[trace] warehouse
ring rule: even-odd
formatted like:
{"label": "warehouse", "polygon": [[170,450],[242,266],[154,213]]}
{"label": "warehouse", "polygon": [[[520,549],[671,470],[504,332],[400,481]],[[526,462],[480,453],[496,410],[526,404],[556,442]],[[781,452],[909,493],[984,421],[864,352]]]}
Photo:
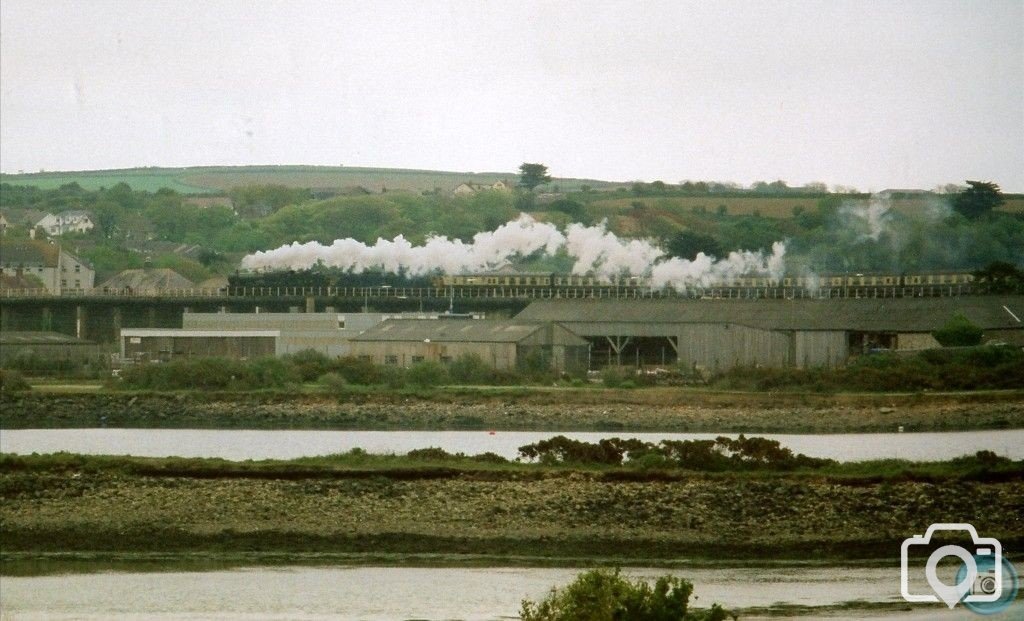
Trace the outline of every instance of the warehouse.
{"label": "warehouse", "polygon": [[247,330],[242,331],[222,330],[215,331],[164,329],[122,329],[120,338],[121,360],[139,363],[152,362],[165,362],[178,358],[211,357],[225,357],[243,360],[275,355],[281,336],[280,331],[269,331]]}
{"label": "warehouse", "polygon": [[562,326],[551,322],[535,322],[476,320],[458,320],[434,321],[393,319],[385,322],[352,339],[352,354],[380,364],[406,366],[425,361],[448,363],[466,355],[477,355],[487,364],[499,370],[511,370],[534,364],[571,373],[580,373],[588,368],[589,343]]}
{"label": "warehouse", "polygon": [[443,316],[436,313],[351,313],[322,312],[318,313],[184,313],[182,321],[183,329],[123,329],[120,336],[122,358],[130,360],[167,360],[177,357],[219,356],[244,359],[262,356],[282,356],[306,350],[314,350],[332,357],[348,355],[352,338],[387,319],[394,317],[433,319]]}
{"label": "warehouse", "polygon": [[1024,296],[975,296],[932,298],[795,300],[547,300],[535,302],[514,318],[518,321],[555,321],[590,342],[593,367],[613,364],[646,365],[680,363],[714,370],[747,365],[778,367],[829,367],[843,364],[852,356],[878,350],[910,351],[940,346],[930,334],[960,312],[985,331],[986,340],[1024,344]]}

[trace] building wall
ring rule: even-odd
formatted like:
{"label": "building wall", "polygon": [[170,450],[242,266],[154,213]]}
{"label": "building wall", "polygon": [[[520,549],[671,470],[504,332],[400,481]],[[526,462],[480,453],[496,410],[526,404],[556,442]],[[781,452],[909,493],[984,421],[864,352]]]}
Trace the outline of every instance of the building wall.
{"label": "building wall", "polygon": [[122,335],[123,358],[141,361],[165,361],[181,358],[214,357],[224,357],[238,359],[250,359],[274,355],[277,345],[275,337],[264,336],[140,336]]}
{"label": "building wall", "polygon": [[940,348],[941,344],[929,333],[898,333],[896,340],[896,350],[914,350]]}
{"label": "building wall", "polygon": [[517,368],[517,349],[514,343],[440,342],[376,341],[353,341],[351,345],[351,354],[358,357],[367,357],[377,364],[391,364],[406,367],[421,361],[444,362],[453,361],[464,355],[471,354],[477,355],[487,364],[499,370],[509,370]]}
{"label": "building wall", "polygon": [[183,329],[202,330],[279,330],[281,334],[277,348],[277,355],[285,355],[311,349],[332,357],[352,355],[350,339],[391,317],[436,318],[437,314],[340,313],[187,313],[183,315]]}
{"label": "building wall", "polygon": [[791,361],[792,365],[801,368],[826,367],[832,368],[843,365],[849,356],[848,338],[845,331],[797,331],[792,334],[793,344],[793,357]]}
{"label": "building wall", "polygon": [[751,365],[783,367],[791,365],[791,337],[781,332],[765,330],[732,324],[678,324],[678,363],[688,366],[695,365],[712,370]]}

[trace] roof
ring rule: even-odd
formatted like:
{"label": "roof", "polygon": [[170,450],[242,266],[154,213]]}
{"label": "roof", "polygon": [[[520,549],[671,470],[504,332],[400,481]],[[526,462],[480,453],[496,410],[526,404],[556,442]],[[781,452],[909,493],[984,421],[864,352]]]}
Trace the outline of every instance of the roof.
{"label": "roof", "polygon": [[91,219],[92,215],[88,212],[83,210],[69,210],[57,214],[57,217],[66,218],[86,218]]}
{"label": "roof", "polygon": [[187,338],[279,338],[281,334],[280,330],[211,330],[170,328],[162,329],[140,328],[136,329],[121,329],[120,334],[121,338],[129,337],[142,338],[166,337]]}
{"label": "roof", "polygon": [[0,331],[0,344],[7,345],[40,345],[44,344],[49,345],[55,344],[76,345],[92,345],[93,343],[76,337],[60,333],[48,331],[5,331]]}
{"label": "roof", "polygon": [[541,322],[526,323],[518,321],[498,320],[450,320],[390,319],[364,332],[350,340],[355,341],[408,341],[516,343],[531,335],[544,326]]}
{"label": "roof", "polygon": [[11,266],[34,266],[57,267],[60,250],[60,246],[40,240],[12,240],[0,242],[0,264]]}
{"label": "roof", "polygon": [[136,291],[166,289],[187,289],[195,286],[192,282],[171,269],[167,268],[150,268],[146,269],[133,269],[125,270],[104,282],[97,288],[104,289],[131,289]]}
{"label": "roof", "polygon": [[982,329],[1024,329],[1024,296],[964,296],[955,297],[875,299],[766,300],[543,300],[534,302],[515,317],[517,321],[552,321],[564,323],[571,331],[573,323],[728,323],[773,330],[816,330],[916,332],[929,332],[942,327],[955,313],[961,313]]}

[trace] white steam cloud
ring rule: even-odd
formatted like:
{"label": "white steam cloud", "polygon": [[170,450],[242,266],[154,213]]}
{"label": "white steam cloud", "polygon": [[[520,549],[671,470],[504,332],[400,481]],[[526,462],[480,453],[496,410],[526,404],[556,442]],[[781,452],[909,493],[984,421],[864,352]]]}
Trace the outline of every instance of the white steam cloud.
{"label": "white steam cloud", "polygon": [[379,239],[371,246],[350,238],[336,241],[326,246],[316,242],[294,243],[272,250],[252,253],[242,260],[242,268],[249,270],[306,269],[319,264],[357,273],[375,269],[418,276],[439,272],[454,274],[492,270],[507,264],[511,259],[542,253],[550,257],[563,252],[575,261],[572,270],[576,274],[592,274],[604,278],[622,275],[632,275],[648,278],[655,289],[670,286],[680,289],[722,282],[744,275],[757,274],[779,278],[784,270],[785,243],[775,242],[770,255],[759,252],[737,251],[720,260],[701,253],[692,260],[665,257],[665,252],[650,240],[624,240],[607,230],[604,222],[593,227],[575,223],[567,226],[564,235],[555,225],[538,222],[528,215],[522,213],[519,218],[488,232],[478,233],[469,243],[440,236],[429,236],[422,246],[414,246],[400,234],[392,240]]}

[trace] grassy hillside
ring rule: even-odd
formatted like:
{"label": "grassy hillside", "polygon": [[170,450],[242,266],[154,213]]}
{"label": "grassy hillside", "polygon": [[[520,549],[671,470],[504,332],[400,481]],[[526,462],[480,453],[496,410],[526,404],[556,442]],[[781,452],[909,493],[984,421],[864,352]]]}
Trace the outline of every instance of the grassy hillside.
{"label": "grassy hillside", "polygon": [[[184,194],[223,192],[239,186],[276,184],[299,188],[326,189],[340,189],[361,186],[377,194],[384,189],[418,192],[440,189],[449,192],[463,182],[491,183],[501,180],[515,183],[519,175],[514,172],[488,172],[482,173],[381,168],[311,166],[242,166],[234,167],[147,168],[99,171],[46,172],[26,174],[0,174],[0,182],[51,189],[74,181],[89,191],[112,186],[120,182],[128,183],[135,190],[155,191],[164,186]],[[577,190],[582,184],[596,188],[611,185],[607,182],[577,179],[555,179],[561,190]]]}

